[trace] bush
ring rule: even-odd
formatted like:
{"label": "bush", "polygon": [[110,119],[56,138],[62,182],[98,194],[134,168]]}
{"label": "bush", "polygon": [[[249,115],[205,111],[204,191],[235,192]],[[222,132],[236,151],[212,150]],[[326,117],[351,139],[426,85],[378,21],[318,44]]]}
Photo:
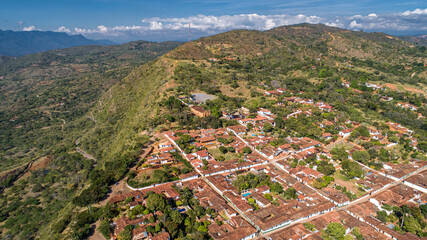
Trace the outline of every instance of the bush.
{"label": "bush", "polygon": [[219,149],[221,152],[222,153],[224,154],[228,152],[226,151],[228,151],[226,147],[222,146],[220,146]]}
{"label": "bush", "polygon": [[315,225],[312,223],[305,223],[303,224],[306,229],[310,231],[314,231],[315,229]]}

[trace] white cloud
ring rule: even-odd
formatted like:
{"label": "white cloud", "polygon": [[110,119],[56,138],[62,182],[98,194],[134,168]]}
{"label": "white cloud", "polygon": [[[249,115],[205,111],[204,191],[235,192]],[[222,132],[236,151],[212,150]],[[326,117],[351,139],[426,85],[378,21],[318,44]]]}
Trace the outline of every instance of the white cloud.
{"label": "white cloud", "polygon": [[152,40],[183,40],[188,38],[188,29],[190,23],[193,38],[205,36],[236,29],[267,30],[279,26],[296,24],[301,23],[321,23],[331,26],[355,30],[400,32],[409,31],[427,31],[427,9],[414,9],[416,10],[387,14],[371,13],[367,15],[356,15],[344,17],[338,17],[331,19],[315,16],[310,16],[301,14],[295,15],[280,14],[276,15],[245,14],[216,16],[208,15],[199,15],[180,18],[145,18],[141,20],[141,24],[128,26],[108,26],[100,25],[93,29],[89,29],[76,27],[72,30],[61,26],[56,30],[74,34],[82,34],[87,37],[95,39],[109,39],[119,41],[126,41],[139,39]]}
{"label": "white cloud", "polygon": [[362,28],[363,26],[363,25],[358,23],[356,22],[358,21],[354,20],[349,24],[349,28],[354,29]]}
{"label": "white cloud", "polygon": [[39,29],[38,29],[33,25],[26,27],[23,28],[23,31],[32,31],[41,30]]}
{"label": "white cloud", "polygon": [[414,9],[416,10],[389,14],[378,14],[372,13],[365,16],[359,15],[355,15],[346,19],[351,22],[348,24],[348,28],[353,29],[362,29],[370,31],[421,31],[427,31],[427,9]]}
{"label": "white cloud", "polygon": [[155,40],[154,36],[160,36],[165,37],[169,35],[168,39],[183,39],[187,38],[189,25],[191,24],[191,29],[193,37],[199,37],[218,33],[235,29],[248,29],[265,30],[284,25],[294,24],[307,22],[310,23],[319,23],[323,19],[317,16],[295,15],[269,15],[247,14],[240,14],[238,15],[208,16],[204,15],[200,15],[183,18],[148,18],[141,20],[141,25],[107,27],[103,25],[101,25],[94,29],[88,29],[75,27],[72,33],[86,35],[84,36],[97,39],[104,38],[113,38],[148,39]]}
{"label": "white cloud", "polygon": [[66,26],[62,26],[55,30],[56,32],[60,32],[71,33],[71,30],[65,27]]}
{"label": "white cloud", "polygon": [[406,11],[401,14],[405,16],[416,15],[427,15],[427,8],[425,9],[417,9],[419,8],[416,9],[412,11]]}
{"label": "white cloud", "polygon": [[150,23],[150,30],[160,30],[164,27],[162,27],[163,24],[161,22],[153,21],[151,22]]}
{"label": "white cloud", "polygon": [[283,14],[284,15],[269,15],[247,14],[241,14],[237,15],[210,16],[202,15],[193,16],[185,18],[149,18],[141,20],[144,23],[150,23],[151,30],[172,30],[187,29],[191,23],[191,28],[203,31],[208,31],[238,29],[246,29],[267,30],[279,26],[306,22],[311,23],[320,23],[321,18],[317,16],[308,16],[300,14],[295,16]]}

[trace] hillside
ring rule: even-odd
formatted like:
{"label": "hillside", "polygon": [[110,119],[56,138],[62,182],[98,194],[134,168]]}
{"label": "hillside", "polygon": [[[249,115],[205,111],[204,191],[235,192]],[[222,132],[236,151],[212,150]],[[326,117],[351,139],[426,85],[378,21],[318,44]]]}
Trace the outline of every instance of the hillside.
{"label": "hillside", "polygon": [[[419,141],[427,141],[427,122],[417,114],[427,115],[425,92],[427,86],[425,50],[410,43],[382,33],[370,33],[356,32],[319,25],[302,24],[277,28],[263,32],[257,31],[237,30],[189,42],[150,62],[135,68],[127,68],[161,55],[179,44],[173,43],[156,51],[151,48],[146,59],[138,59],[143,55],[129,55],[121,51],[139,48],[133,45],[97,47],[86,55],[87,47],[73,48],[68,50],[52,51],[36,55],[33,61],[25,61],[25,56],[14,60],[4,59],[6,66],[0,68],[2,96],[2,126],[4,139],[2,152],[4,161],[3,168],[11,168],[16,162],[25,163],[32,158],[50,154],[54,156],[46,171],[37,171],[29,178],[18,181],[12,188],[6,189],[0,201],[5,208],[0,214],[4,223],[2,230],[3,235],[10,234],[23,238],[36,235],[43,239],[60,239],[73,236],[79,238],[89,235],[89,226],[81,227],[88,219],[79,219],[79,211],[103,199],[108,191],[108,186],[124,177],[130,167],[134,165],[142,149],[156,133],[173,128],[178,129],[216,128],[227,123],[215,115],[202,119],[189,115],[189,110],[176,105],[169,97],[181,96],[200,91],[216,95],[219,99],[202,106],[213,112],[221,110],[234,111],[243,106],[254,112],[260,107],[274,107],[263,95],[264,91],[284,87],[294,92],[301,92],[301,96],[332,104],[339,112],[329,118],[348,118],[353,121],[373,123],[395,121],[414,130]],[[381,96],[393,96],[396,101],[405,101],[419,106],[418,113],[398,109],[391,103],[380,101]],[[367,83],[390,84],[397,87],[376,94],[360,86]],[[73,152],[76,138],[79,147],[95,157],[96,163],[86,159]],[[43,221],[45,227],[39,228],[37,223],[28,216],[39,212],[52,215]],[[317,136],[307,124],[296,124],[288,128],[300,130],[302,135]],[[69,50],[83,53],[77,56],[62,57]],[[50,149],[45,147],[61,141],[63,148]],[[350,83],[356,91],[344,87],[344,83]],[[276,110],[281,114],[289,113],[290,109]],[[406,86],[420,91],[405,91]],[[29,206],[34,206],[22,215],[22,211]],[[20,226],[29,226],[23,231],[18,230]],[[25,146],[24,151],[14,146]],[[47,74],[55,80],[45,79]],[[21,78],[20,73],[25,73],[26,78]],[[62,118],[66,123],[62,130]],[[22,62],[12,63],[21,58]],[[295,134],[291,131],[283,134]],[[23,201],[29,197],[32,201]],[[141,43],[145,46],[151,43]]]}
{"label": "hillside", "polygon": [[[148,73],[163,76],[158,78],[157,82],[168,82],[171,87],[170,91],[185,92],[200,90],[207,92],[219,93],[218,89],[224,86],[235,86],[244,85],[248,88],[253,90],[257,89],[258,83],[262,82],[270,87],[287,86],[296,90],[302,90],[316,87],[316,83],[332,80],[343,79],[350,82],[354,80],[413,85],[420,89],[425,89],[427,84],[425,76],[426,71],[422,57],[427,54],[409,43],[382,33],[371,33],[353,32],[346,30],[319,25],[298,25],[277,28],[264,32],[240,30],[233,31],[197,40],[183,45],[152,63],[153,67],[146,70],[148,66],[144,66],[144,71],[134,72],[135,77],[129,75],[123,85],[114,87],[109,91],[121,91],[117,93],[105,95],[101,98],[100,103],[93,111],[95,119],[103,119],[107,120],[107,116],[117,119],[111,127],[118,129],[116,124],[126,121],[126,126],[136,124],[135,128],[139,131],[150,130],[149,121],[136,121],[137,116],[142,112],[135,109],[142,107],[141,102],[147,107],[157,103],[148,102],[143,100],[146,96],[137,90],[134,86],[143,85],[150,79]],[[134,108],[130,113],[135,115],[133,120],[126,120],[130,115],[120,119],[118,117]],[[126,100],[121,94],[133,97],[130,101]],[[118,89],[128,89],[133,92],[124,92]],[[326,77],[318,78],[321,71]],[[114,150],[109,149],[107,154],[112,154]],[[91,148],[103,151],[100,147]],[[149,91],[153,94],[155,87]]]}
{"label": "hillside", "polygon": [[105,45],[114,44],[113,42],[106,40],[105,41],[99,40],[90,40],[81,35],[70,35],[61,32],[41,31],[14,31],[8,30],[6,31],[0,30],[0,55],[9,56],[20,56],[33,53],[41,52],[52,49],[58,49],[84,45]]}
{"label": "hillside", "polygon": [[133,68],[155,58],[179,45],[179,42],[171,42],[157,43],[140,41],[121,45],[103,46],[83,46],[51,51],[14,58],[4,58],[4,62],[0,66],[0,87],[1,99],[0,110],[1,158],[0,169],[5,170],[27,162],[36,157],[43,156],[43,152],[49,152],[51,146],[66,137],[71,137],[70,133],[64,134],[69,127],[73,130],[74,121],[84,115],[93,105],[102,93],[126,76]]}

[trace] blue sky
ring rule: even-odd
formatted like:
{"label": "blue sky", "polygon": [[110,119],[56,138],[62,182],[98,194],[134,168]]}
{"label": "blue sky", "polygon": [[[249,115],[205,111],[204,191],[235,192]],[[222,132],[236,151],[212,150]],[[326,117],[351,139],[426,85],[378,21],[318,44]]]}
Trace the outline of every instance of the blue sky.
{"label": "blue sky", "polygon": [[234,29],[249,29],[264,30],[282,25],[294,24],[303,22],[320,23],[354,30],[375,31],[380,31],[392,34],[427,34],[427,1],[407,1],[385,0],[370,1],[366,0],[356,1],[334,0],[252,0],[245,1],[237,0],[177,0],[173,1],[165,0],[78,0],[16,0],[12,1],[0,0],[0,29],[7,30],[27,30],[61,31],[71,34],[80,34],[93,39],[108,39],[118,42],[142,39],[159,41],[168,40],[183,40],[188,38],[188,24],[191,23],[193,38],[209,35]]}

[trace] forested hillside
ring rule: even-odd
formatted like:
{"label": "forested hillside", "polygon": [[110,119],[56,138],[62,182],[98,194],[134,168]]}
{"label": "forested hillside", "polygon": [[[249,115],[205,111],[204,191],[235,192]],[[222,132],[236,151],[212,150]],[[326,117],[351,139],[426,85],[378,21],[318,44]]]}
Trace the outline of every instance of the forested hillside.
{"label": "forested hillside", "polygon": [[[0,198],[3,207],[0,214],[2,236],[9,235],[16,239],[35,237],[43,239],[83,238],[90,234],[89,224],[108,216],[109,207],[94,209],[94,214],[87,217],[87,206],[95,204],[104,198],[111,184],[123,178],[154,133],[173,128],[191,129],[217,127],[225,123],[219,118],[220,108],[232,111],[244,106],[252,112],[261,107],[274,108],[263,95],[264,91],[284,87],[292,91],[301,93],[303,97],[330,103],[342,114],[354,121],[374,123],[392,120],[414,130],[419,142],[427,142],[427,124],[425,118],[427,114],[426,103],[427,76],[425,58],[427,54],[425,49],[385,34],[356,32],[319,25],[304,24],[277,28],[265,32],[238,30],[204,38],[184,44],[151,62],[141,65],[144,61],[153,59],[180,44],[176,43],[159,44],[140,42],[125,45],[93,48],[83,47],[44,53],[5,61],[0,70],[1,80],[1,120],[2,150],[1,169],[8,169],[38,157],[48,156],[50,160],[45,167],[36,170],[4,191]],[[194,91],[201,91],[219,96],[204,107],[217,114],[203,119],[191,116],[173,100],[175,96],[187,95]],[[318,139],[318,133],[309,127],[315,124],[307,118],[300,122],[295,121],[284,136],[297,128],[302,134]],[[417,113],[395,107],[394,103],[379,101],[382,96],[392,96],[395,100],[412,103],[420,108]],[[378,95],[364,87],[367,82],[392,86]],[[75,139],[79,147],[95,157],[96,161],[85,159],[75,152]],[[292,109],[280,108],[275,114],[282,116]],[[351,84],[351,88],[346,88],[345,83]]]}

